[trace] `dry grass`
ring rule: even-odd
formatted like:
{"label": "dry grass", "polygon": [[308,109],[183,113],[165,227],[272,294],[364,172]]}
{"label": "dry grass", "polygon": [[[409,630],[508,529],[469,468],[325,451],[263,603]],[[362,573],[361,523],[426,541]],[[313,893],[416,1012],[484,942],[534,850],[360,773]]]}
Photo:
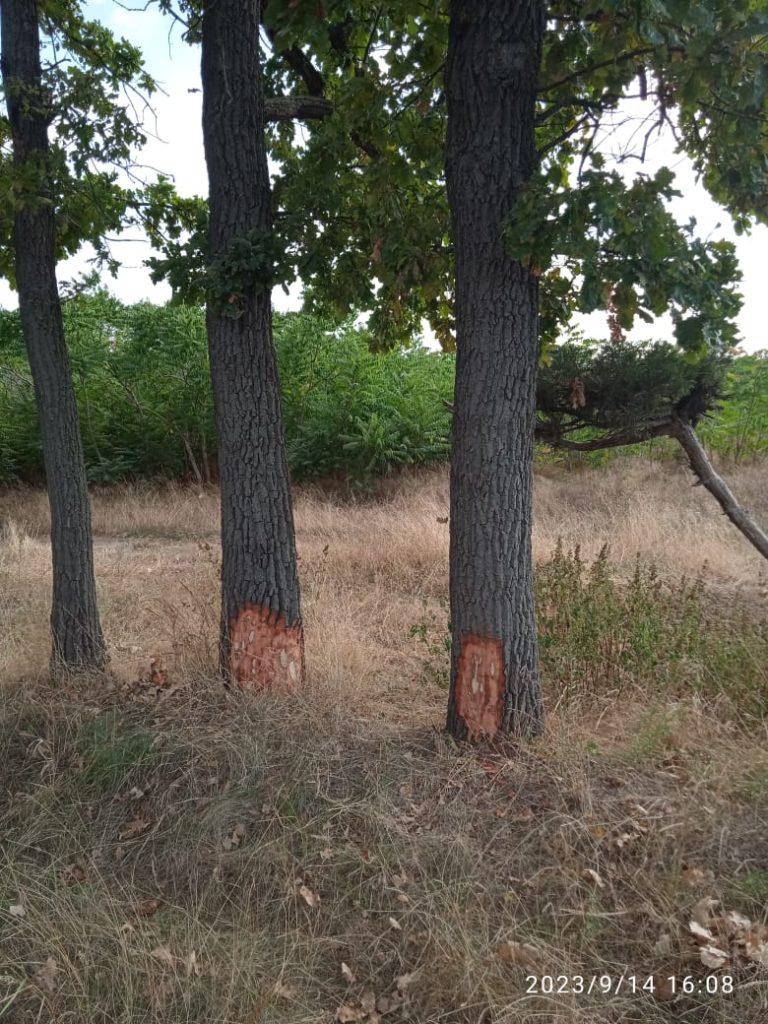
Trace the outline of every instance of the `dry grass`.
{"label": "dry grass", "polygon": [[[190,489],[119,488],[96,494],[94,505],[100,597],[116,678],[55,692],[46,685],[48,558],[44,496],[34,491],[0,494],[0,673],[5,707],[0,721],[0,1022],[330,1023],[341,1006],[355,1020],[376,996],[384,1021],[451,1024],[606,1023],[762,1024],[768,1017],[768,965],[738,968],[735,995],[661,1001],[646,994],[528,995],[525,974],[706,974],[687,936],[691,911],[705,896],[768,924],[768,756],[765,729],[725,704],[661,691],[583,693],[551,713],[546,736],[528,749],[457,750],[439,733],[445,701],[440,652],[410,635],[415,623],[446,621],[447,481],[442,472],[390,481],[375,500],[352,501],[307,488],[296,496],[310,679],[300,701],[225,693],[212,676],[217,620],[216,497]],[[606,540],[628,572],[637,552],[652,558],[673,578],[697,572],[707,558],[717,601],[729,609],[737,598],[753,617],[764,615],[765,577],[747,545],[679,469],[636,463],[603,471],[540,476],[537,483],[536,557],[547,558],[559,537],[593,555]],[[758,515],[768,515],[764,470],[751,466],[732,476],[733,486]],[[165,658],[173,687],[161,692],[136,682],[154,654]],[[535,946],[535,968],[510,965],[499,952],[509,940]],[[549,679],[549,707],[557,706],[557,679]]]}
{"label": "dry grass", "polygon": [[[448,480],[444,470],[404,476],[383,486],[377,498],[350,499],[307,487],[296,494],[296,516],[311,674],[368,698],[399,685],[393,677],[409,675],[421,654],[408,637],[409,627],[425,618],[425,610],[448,617],[439,607],[447,592],[448,509]],[[101,608],[116,672],[130,676],[154,654],[174,659],[179,670],[212,666],[218,611],[217,555],[218,503],[216,492],[187,487],[134,485],[95,492],[93,512]],[[589,559],[608,542],[613,560],[629,566],[637,555],[657,563],[669,576],[695,575],[706,561],[708,581],[727,597],[766,607],[768,576],[752,549],[683,468],[638,460],[601,470],[570,473],[545,469],[537,476],[534,551],[537,561],[548,557],[561,537],[566,549],[578,544]],[[47,506],[43,491],[22,489],[0,492],[0,635],[7,639],[0,654],[0,679],[39,674],[46,670],[49,562]],[[730,476],[735,490],[758,516],[768,520],[768,489],[763,465],[742,467]]]}

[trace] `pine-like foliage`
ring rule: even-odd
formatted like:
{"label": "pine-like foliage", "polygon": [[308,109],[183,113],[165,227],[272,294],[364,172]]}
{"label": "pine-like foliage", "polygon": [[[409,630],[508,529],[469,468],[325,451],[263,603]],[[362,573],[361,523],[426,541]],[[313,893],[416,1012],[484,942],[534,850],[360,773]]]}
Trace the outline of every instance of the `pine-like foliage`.
{"label": "pine-like foliage", "polygon": [[716,352],[694,358],[673,345],[661,342],[639,344],[582,342],[564,344],[550,349],[550,362],[540,368],[537,391],[538,422],[536,431],[539,438],[557,445],[576,433],[590,438],[593,447],[600,447],[600,441],[630,443],[661,434],[678,417],[694,425],[704,416],[715,411],[724,392],[730,357]]}

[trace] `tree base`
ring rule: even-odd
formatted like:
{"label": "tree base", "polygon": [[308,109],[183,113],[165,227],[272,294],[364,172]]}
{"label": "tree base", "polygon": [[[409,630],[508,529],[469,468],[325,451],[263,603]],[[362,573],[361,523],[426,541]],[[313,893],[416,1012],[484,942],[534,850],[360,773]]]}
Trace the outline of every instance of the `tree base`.
{"label": "tree base", "polygon": [[301,621],[288,627],[284,616],[266,606],[246,605],[229,623],[227,674],[244,692],[268,689],[291,692],[304,680],[304,651],[303,628]]}

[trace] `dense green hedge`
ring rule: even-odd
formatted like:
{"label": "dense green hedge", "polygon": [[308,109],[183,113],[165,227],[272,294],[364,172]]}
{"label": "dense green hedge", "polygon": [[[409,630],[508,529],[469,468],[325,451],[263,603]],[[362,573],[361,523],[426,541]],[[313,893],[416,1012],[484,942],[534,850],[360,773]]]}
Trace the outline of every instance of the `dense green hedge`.
{"label": "dense green hedge", "polygon": [[[204,480],[215,474],[215,443],[203,311],[188,306],[123,305],[104,292],[72,298],[64,303],[65,324],[81,415],[83,437],[90,480],[101,484],[129,477],[161,476]],[[296,480],[341,473],[361,479],[399,465],[430,462],[447,456],[450,416],[442,401],[452,397],[454,359],[419,348],[372,354],[366,331],[348,322],[339,327],[300,313],[275,317],[275,337],[282,383],[285,429],[291,470]],[[0,482],[41,479],[42,461],[33,395],[16,312],[0,311]],[[768,357],[750,356],[735,360],[729,373],[728,398],[719,416],[700,427],[704,440],[720,454],[738,460],[768,452]],[[654,442],[650,452],[662,456],[675,449],[672,442]],[[617,457],[615,452],[584,457],[591,462]]]}
{"label": "dense green hedge", "polygon": [[[215,441],[203,311],[190,306],[123,305],[105,293],[69,299],[64,305],[65,325],[79,406],[89,478],[101,484],[127,477],[160,475],[203,479],[215,473]],[[282,382],[285,429],[291,470],[296,480],[342,472],[358,478],[382,472],[394,466],[446,458],[450,416],[440,399],[451,397],[454,361],[421,348],[372,354],[366,332],[349,322],[339,327],[299,313],[275,316],[275,338]],[[42,462],[32,387],[16,312],[0,312],[0,481],[40,479]]]}

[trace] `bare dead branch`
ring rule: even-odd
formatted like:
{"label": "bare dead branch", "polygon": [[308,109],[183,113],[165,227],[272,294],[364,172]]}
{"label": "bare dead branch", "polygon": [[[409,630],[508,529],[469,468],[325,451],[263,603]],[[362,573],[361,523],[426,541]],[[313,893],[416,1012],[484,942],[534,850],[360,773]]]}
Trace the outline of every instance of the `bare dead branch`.
{"label": "bare dead branch", "polygon": [[703,485],[719,503],[724,513],[764,558],[768,559],[768,535],[739,503],[724,480],[716,473],[704,449],[690,424],[677,417],[671,435],[676,438],[686,453],[692,470]]}

